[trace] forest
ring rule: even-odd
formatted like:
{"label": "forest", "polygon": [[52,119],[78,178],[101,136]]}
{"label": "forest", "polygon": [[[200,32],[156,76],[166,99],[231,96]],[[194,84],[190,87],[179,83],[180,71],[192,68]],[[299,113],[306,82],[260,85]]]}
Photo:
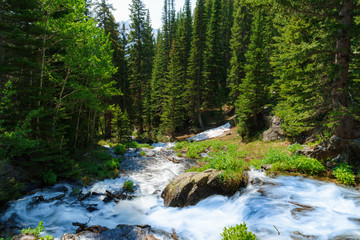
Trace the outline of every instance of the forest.
{"label": "forest", "polygon": [[[325,141],[335,134],[345,139],[360,138],[360,0],[197,0],[195,7],[187,0],[181,11],[175,12],[174,0],[164,0],[162,20],[162,27],[154,36],[149,11],[141,0],[131,0],[130,30],[123,24],[116,22],[112,12],[112,6],[105,0],[94,2],[87,0],[0,0],[0,161],[24,168],[33,173],[33,180],[51,184],[60,179],[68,179],[77,174],[76,167],[79,157],[101,140],[109,140],[121,143],[127,142],[135,135],[139,141],[153,142],[174,140],[178,135],[189,132],[198,132],[224,120],[226,116],[225,109],[236,116],[234,122],[243,141],[258,139],[266,128],[266,118],[274,114],[282,120],[282,127],[288,139],[301,143],[310,137]],[[15,197],[17,182],[11,177],[0,183],[3,192],[10,191],[10,196]]]}

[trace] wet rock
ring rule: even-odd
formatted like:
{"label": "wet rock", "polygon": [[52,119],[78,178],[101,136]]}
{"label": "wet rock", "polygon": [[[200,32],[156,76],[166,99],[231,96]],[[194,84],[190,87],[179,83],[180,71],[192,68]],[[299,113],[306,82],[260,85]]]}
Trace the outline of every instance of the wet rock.
{"label": "wet rock", "polygon": [[61,194],[57,196],[49,199],[49,201],[61,200],[61,199],[65,197],[65,194]]}
{"label": "wet rock", "polygon": [[263,141],[266,142],[280,140],[284,140],[285,138],[285,134],[281,127],[282,121],[281,119],[275,116],[273,116],[270,121],[270,128],[266,131],[263,134]]}
{"label": "wet rock", "polygon": [[78,197],[78,200],[81,201],[85,200],[87,198],[91,195],[91,192],[89,192],[85,194],[80,193]]}
{"label": "wet rock", "polygon": [[261,166],[261,170],[266,171],[270,170],[272,166],[271,164],[266,164]]}
{"label": "wet rock", "polygon": [[318,239],[318,237],[313,235],[306,235],[298,231],[295,231],[291,237],[293,240],[301,240],[305,239],[310,240],[314,240]]}
{"label": "wet rock", "polygon": [[53,191],[66,193],[68,190],[69,189],[65,186],[59,186],[54,188],[53,187]]}
{"label": "wet rock", "polygon": [[179,176],[172,181],[162,192],[161,196],[164,200],[165,206],[176,207],[183,207],[196,204],[200,201],[212,195],[218,194],[227,196],[232,195],[241,187],[245,187],[247,183],[247,176],[243,176],[242,179],[238,180],[224,182],[224,181],[221,177],[222,172],[210,169],[203,172],[191,172],[185,173]]}
{"label": "wet rock", "polygon": [[159,239],[150,234],[151,235],[146,236],[146,240],[159,240]]}
{"label": "wet rock", "polygon": [[99,210],[100,209],[98,209],[96,204],[92,205],[91,205],[88,207],[87,208],[88,211],[91,212]]}
{"label": "wet rock", "polygon": [[88,231],[86,231],[76,234],[68,234],[68,233],[63,235],[60,239],[61,240],[100,240],[99,234]]}
{"label": "wet rock", "polygon": [[34,235],[22,234],[20,235],[18,235],[12,238],[12,240],[35,240],[39,239]]}

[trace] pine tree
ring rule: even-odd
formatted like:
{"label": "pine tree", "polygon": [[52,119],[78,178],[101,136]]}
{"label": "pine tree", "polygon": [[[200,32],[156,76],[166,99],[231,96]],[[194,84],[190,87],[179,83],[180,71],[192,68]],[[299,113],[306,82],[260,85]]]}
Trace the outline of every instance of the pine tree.
{"label": "pine tree", "polygon": [[[352,32],[356,25],[354,21],[354,12],[359,6],[358,2],[351,0],[340,1],[336,0],[329,1],[313,0],[307,0],[300,3],[291,1],[276,1],[289,16],[293,17],[287,26],[288,30],[298,33],[298,38],[294,45],[287,46],[278,39],[280,47],[279,61],[273,59],[276,64],[287,71],[289,75],[279,74],[279,81],[283,82],[292,75],[294,82],[298,82],[299,73],[303,71],[304,86],[286,84],[282,85],[278,84],[282,98],[281,105],[283,109],[277,112],[282,115],[287,131],[294,131],[292,135],[299,135],[310,129],[312,129],[320,123],[332,133],[336,133],[340,137],[350,138],[360,136],[360,131],[354,131],[360,124],[353,116],[357,115],[356,104],[351,98],[351,89],[352,81],[349,70],[352,50]],[[300,18],[304,19],[307,27],[305,33],[298,24]],[[285,57],[292,60],[287,65],[292,64],[292,67],[287,67],[284,62]],[[309,92],[315,90],[315,95],[306,100]],[[298,117],[292,116],[290,110],[294,113],[299,113]],[[301,68],[295,67],[295,63],[301,63]],[[317,30],[312,29],[311,24],[317,26]],[[321,94],[317,93],[321,88]],[[286,36],[288,40],[291,36]],[[290,111],[286,114],[286,109]],[[314,99],[317,94],[317,99]]]}
{"label": "pine tree", "polygon": [[184,121],[185,117],[184,110],[184,104],[182,95],[183,89],[183,75],[184,71],[181,67],[180,57],[180,53],[175,40],[172,45],[172,49],[170,53],[170,61],[168,75],[167,77],[168,81],[166,85],[165,92],[166,93],[165,98],[164,108],[163,112],[161,116],[161,128],[164,134],[169,134],[173,138],[175,134],[176,130],[183,126]]}
{"label": "pine tree", "polygon": [[262,128],[261,123],[263,120],[263,107],[269,103],[268,90],[273,81],[272,70],[270,64],[271,47],[272,39],[272,34],[274,31],[271,19],[273,17],[266,14],[265,11],[270,11],[265,9],[261,10],[260,9],[255,12],[251,29],[252,33],[250,39],[249,48],[245,55],[246,59],[245,69],[246,75],[239,87],[240,94],[236,103],[236,109],[238,124],[238,131],[241,137],[246,140],[255,132]]}
{"label": "pine tree", "polygon": [[221,0],[214,0],[212,6],[212,10],[206,37],[206,48],[204,54],[204,73],[203,71],[204,79],[204,100],[206,106],[214,107],[220,104],[225,98],[225,89],[222,88],[226,80],[226,67],[223,56],[224,52],[222,41],[222,35],[221,22],[222,16],[221,18],[222,9]]}
{"label": "pine tree", "polygon": [[166,81],[167,67],[168,63],[166,59],[167,59],[167,55],[166,48],[163,37],[161,31],[158,34],[158,39],[156,47],[156,52],[154,60],[154,65],[152,74],[151,85],[151,105],[152,111],[151,109],[152,120],[151,120],[153,127],[157,128],[160,124],[160,117],[163,111],[164,97],[164,90]]}
{"label": "pine tree", "polygon": [[250,40],[251,30],[252,17],[251,12],[251,8],[248,4],[244,4],[242,0],[235,0],[234,24],[231,30],[231,38],[230,43],[231,53],[231,57],[227,83],[230,92],[229,95],[229,99],[231,103],[234,103],[239,96],[239,88],[241,80],[245,78],[245,68],[244,70],[246,60],[245,55],[247,51]]}
{"label": "pine tree", "polygon": [[148,100],[149,93],[148,91],[152,65],[153,42],[150,23],[146,18],[147,12],[143,3],[141,0],[133,0],[130,6],[131,16],[131,21],[129,39],[129,68],[130,90],[132,98],[132,106],[130,114],[131,118],[138,129],[140,133],[144,132],[144,113],[148,114],[148,108],[144,112],[144,99]]}
{"label": "pine tree", "polygon": [[202,129],[204,126],[201,114],[201,109],[203,101],[203,73],[204,68],[203,65],[204,51],[206,40],[206,19],[205,4],[205,0],[198,0],[197,3],[194,16],[193,33],[193,40],[192,40],[190,57],[189,61],[188,76],[186,87],[186,91],[185,96],[188,100],[188,104],[187,108],[193,120],[194,124],[197,122]]}

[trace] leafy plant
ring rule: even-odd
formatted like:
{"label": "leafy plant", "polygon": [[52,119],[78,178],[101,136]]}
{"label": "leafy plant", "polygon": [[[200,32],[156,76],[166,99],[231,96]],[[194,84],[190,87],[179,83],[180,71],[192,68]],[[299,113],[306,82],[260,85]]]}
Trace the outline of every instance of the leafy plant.
{"label": "leafy plant", "polygon": [[119,144],[115,146],[114,149],[114,153],[117,155],[123,155],[126,151],[126,146],[122,144]]}
{"label": "leafy plant", "polygon": [[46,171],[43,175],[43,180],[45,184],[54,185],[57,181],[57,175],[51,170],[53,169],[50,169]]}
{"label": "leafy plant", "polygon": [[123,187],[125,191],[132,192],[134,192],[134,182],[130,180],[126,180]]}
{"label": "leafy plant", "polygon": [[140,155],[143,156],[147,155],[146,154],[146,152],[145,151],[141,151]]}
{"label": "leafy plant", "polygon": [[25,235],[33,235],[41,240],[52,240],[53,238],[53,237],[49,235],[42,237],[40,237],[41,232],[44,230],[43,222],[41,221],[36,228],[33,229],[29,227],[30,228],[22,229],[20,232]]}
{"label": "leafy plant", "polygon": [[263,159],[257,161],[253,161],[252,164],[255,168],[259,168],[263,165],[268,164],[272,164],[272,170],[279,171],[288,171],[304,173],[305,174],[316,175],[325,170],[325,168],[318,160],[300,155],[295,154],[290,156],[289,154],[283,151],[279,150],[275,150],[271,149],[268,153]]}
{"label": "leafy plant", "polygon": [[222,234],[221,233],[222,239],[223,240],[257,240],[256,235],[249,231],[245,223],[245,222],[239,225],[233,226],[227,228],[225,227]]}
{"label": "leafy plant", "polygon": [[355,176],[352,171],[350,166],[346,164],[341,164],[341,165],[334,169],[333,174],[338,180],[339,182],[344,184],[347,185],[354,185],[355,183]]}
{"label": "leafy plant", "polygon": [[291,145],[286,149],[288,150],[292,153],[294,153],[299,150],[302,150],[303,148],[303,146],[301,144],[297,143]]}

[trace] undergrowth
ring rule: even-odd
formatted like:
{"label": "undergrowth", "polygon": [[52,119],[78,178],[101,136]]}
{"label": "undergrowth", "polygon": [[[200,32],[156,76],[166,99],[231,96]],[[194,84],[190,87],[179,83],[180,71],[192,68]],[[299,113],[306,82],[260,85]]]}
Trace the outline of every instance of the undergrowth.
{"label": "undergrowth", "polygon": [[341,165],[335,168],[333,172],[333,174],[338,181],[346,185],[354,185],[355,183],[355,176],[349,165],[345,164],[341,164]]}
{"label": "undergrowth", "polygon": [[257,240],[256,235],[249,231],[245,223],[246,222],[243,223],[235,226],[231,226],[227,228],[225,227],[222,234],[221,233],[222,239],[223,240]]}
{"label": "undergrowth", "polygon": [[47,235],[42,237],[41,235],[40,237],[41,232],[45,229],[44,228],[42,220],[37,227],[33,229],[34,228],[29,228],[23,229],[19,232],[24,235],[32,235],[36,237],[37,239],[42,240],[52,240],[53,238],[53,236]]}

